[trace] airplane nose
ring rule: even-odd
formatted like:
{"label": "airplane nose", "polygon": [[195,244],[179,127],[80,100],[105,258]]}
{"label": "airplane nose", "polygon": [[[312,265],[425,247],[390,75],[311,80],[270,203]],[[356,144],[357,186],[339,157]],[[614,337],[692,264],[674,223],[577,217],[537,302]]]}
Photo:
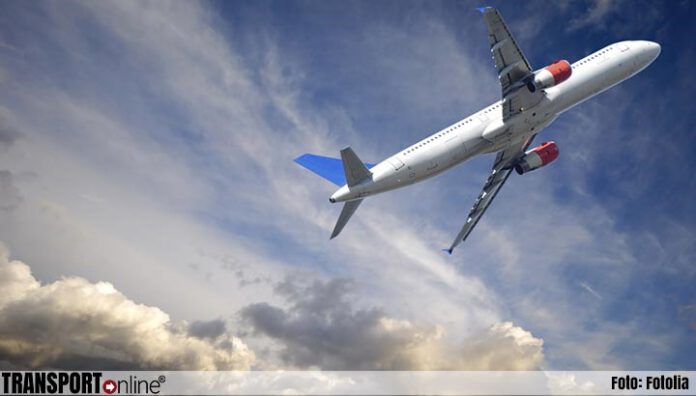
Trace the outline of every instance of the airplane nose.
{"label": "airplane nose", "polygon": [[656,59],[659,55],[661,51],[661,47],[658,43],[647,41],[646,40],[645,45],[647,52],[650,56],[651,60],[652,60]]}

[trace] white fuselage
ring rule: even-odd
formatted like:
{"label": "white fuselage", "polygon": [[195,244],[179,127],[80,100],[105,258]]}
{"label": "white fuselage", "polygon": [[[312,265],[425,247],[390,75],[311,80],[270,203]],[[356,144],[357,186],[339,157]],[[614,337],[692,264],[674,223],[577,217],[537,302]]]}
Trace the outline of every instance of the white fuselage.
{"label": "white fuselage", "polygon": [[[351,201],[409,185],[436,175],[478,154],[497,152],[507,146],[526,139],[542,130],[563,112],[634,75],[645,68],[660,54],[659,44],[647,41],[625,41],[610,45],[572,64],[572,76],[557,86],[545,89],[545,96],[538,104],[504,121],[500,101],[428,137],[390,157],[371,168],[372,178],[350,188],[345,184],[330,197],[332,202]],[[500,128],[508,129],[504,135],[489,133]],[[498,135],[490,141],[485,136]]]}

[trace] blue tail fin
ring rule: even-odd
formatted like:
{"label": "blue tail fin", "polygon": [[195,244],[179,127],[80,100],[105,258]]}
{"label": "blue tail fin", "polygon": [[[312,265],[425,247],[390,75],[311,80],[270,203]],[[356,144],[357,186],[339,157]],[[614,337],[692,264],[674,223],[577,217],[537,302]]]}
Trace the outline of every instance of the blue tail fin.
{"label": "blue tail fin", "polygon": [[[310,154],[304,154],[293,161],[338,186],[342,186],[346,183],[346,179],[342,159],[326,157]],[[373,164],[364,164],[369,169],[375,166]]]}

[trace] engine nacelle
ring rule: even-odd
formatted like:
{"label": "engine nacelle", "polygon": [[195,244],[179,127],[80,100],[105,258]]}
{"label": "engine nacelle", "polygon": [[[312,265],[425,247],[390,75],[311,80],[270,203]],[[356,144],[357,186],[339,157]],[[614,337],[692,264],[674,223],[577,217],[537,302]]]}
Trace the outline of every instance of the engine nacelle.
{"label": "engine nacelle", "polygon": [[558,157],[559,153],[557,145],[552,141],[548,142],[545,142],[538,146],[526,152],[525,154],[515,166],[517,173],[521,175],[528,172],[542,167],[553,161]]}
{"label": "engine nacelle", "polygon": [[535,72],[532,80],[527,83],[527,87],[531,93],[537,90],[551,87],[559,84],[568,79],[572,73],[572,69],[570,63],[565,60],[558,60],[545,68]]}

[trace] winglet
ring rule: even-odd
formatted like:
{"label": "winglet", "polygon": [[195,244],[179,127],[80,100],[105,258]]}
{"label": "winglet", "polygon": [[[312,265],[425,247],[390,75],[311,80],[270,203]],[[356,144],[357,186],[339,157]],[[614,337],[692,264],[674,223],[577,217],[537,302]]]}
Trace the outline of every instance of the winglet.
{"label": "winglet", "polygon": [[484,13],[490,8],[492,7],[478,7],[475,9],[481,13]]}
{"label": "winglet", "polygon": [[451,248],[444,248],[446,249],[441,249],[442,251],[447,253],[448,255],[452,255],[453,249]]}

